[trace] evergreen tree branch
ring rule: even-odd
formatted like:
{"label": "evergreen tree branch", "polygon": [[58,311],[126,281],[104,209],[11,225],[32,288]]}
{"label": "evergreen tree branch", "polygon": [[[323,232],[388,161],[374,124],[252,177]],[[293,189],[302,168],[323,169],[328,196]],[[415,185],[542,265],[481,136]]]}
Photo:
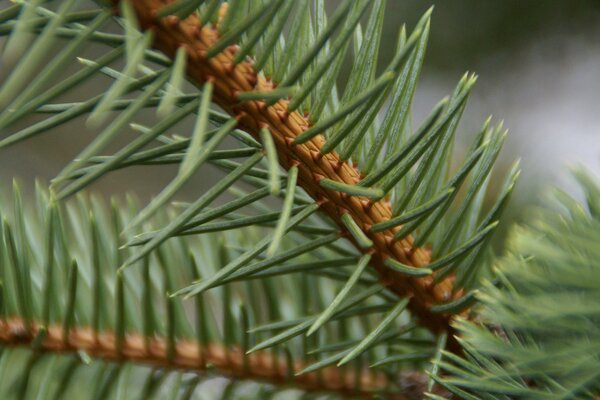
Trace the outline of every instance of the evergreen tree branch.
{"label": "evergreen tree branch", "polygon": [[[506,256],[497,263],[495,280],[484,282],[478,295],[478,318],[473,320],[458,319],[454,322],[461,335],[460,342],[464,349],[464,357],[446,352],[436,363],[444,374],[433,379],[460,399],[597,399],[600,394],[600,271],[598,244],[600,240],[600,186],[596,178],[583,169],[576,169],[575,175],[585,195],[585,203],[558,189],[551,194],[552,205],[534,211],[534,218],[526,225],[514,227],[509,236]],[[429,397],[438,400],[442,398],[433,394]]]}
{"label": "evergreen tree branch", "polygon": [[[403,387],[412,388],[408,393],[388,392],[389,379],[383,372],[364,370],[358,378],[354,369],[341,369],[333,366],[324,368],[317,372],[306,373],[299,375],[290,374],[290,369],[285,360],[270,351],[259,351],[247,356],[239,347],[226,348],[223,344],[211,344],[204,346],[194,341],[178,339],[175,344],[173,354],[169,355],[169,343],[166,337],[155,336],[149,339],[140,334],[126,333],[122,344],[118,344],[117,335],[112,331],[97,332],[89,327],[74,327],[65,332],[64,325],[52,324],[47,326],[33,321],[27,322],[20,318],[0,319],[0,341],[6,346],[21,346],[32,347],[36,352],[72,353],[83,351],[93,357],[111,361],[122,362],[126,361],[141,364],[155,366],[170,370],[182,370],[199,373],[215,371],[224,376],[237,379],[248,379],[283,386],[288,386],[312,392],[329,392],[368,399],[373,398],[374,394],[385,394],[387,399],[396,400],[412,400],[424,393],[426,380],[418,373],[406,373],[401,378]],[[293,370],[298,371],[304,369],[302,362],[294,362]],[[355,385],[360,378],[360,389]]]}
{"label": "evergreen tree branch", "polygon": [[[221,52],[214,54],[214,46],[222,40],[217,26],[201,23],[201,16],[194,13],[184,19],[174,15],[160,16],[165,7],[173,2],[156,0],[131,0],[132,4],[142,29],[153,31],[153,46],[174,59],[179,48],[185,49],[187,62],[186,72],[189,79],[199,85],[209,81],[214,84],[213,101],[219,105],[238,120],[240,127],[258,138],[261,130],[266,127],[272,134],[280,164],[287,170],[294,166],[298,167],[298,184],[320,205],[320,209],[335,221],[342,231],[347,231],[342,219],[347,213],[373,244],[370,248],[362,248],[352,235],[347,236],[361,252],[371,255],[371,266],[378,272],[381,283],[402,298],[410,297],[409,308],[419,319],[422,324],[437,334],[447,333],[449,350],[459,351],[459,346],[454,338],[454,330],[450,323],[452,317],[451,313],[436,313],[431,310],[432,306],[458,301],[463,295],[463,290],[453,291],[454,276],[450,274],[437,282],[434,274],[423,277],[409,276],[386,266],[386,260],[391,259],[415,268],[424,268],[432,261],[429,249],[414,246],[414,238],[409,235],[395,240],[396,233],[401,230],[401,225],[374,232],[370,228],[375,225],[385,223],[393,217],[392,206],[387,199],[374,200],[360,195],[352,196],[319,183],[325,179],[344,185],[357,185],[362,177],[361,171],[350,163],[341,159],[335,151],[321,152],[326,140],[322,135],[312,136],[309,140],[298,143],[296,139],[313,126],[306,115],[287,109],[288,100],[281,99],[274,103],[261,100],[245,100],[241,93],[254,91],[265,93],[275,90],[277,83],[261,77],[254,68],[251,60],[235,63],[237,46],[233,44],[227,46]],[[221,10],[221,18],[227,13],[224,6]],[[118,0],[114,2],[116,12]]]}
{"label": "evergreen tree branch", "polygon": [[[61,204],[38,188],[35,212],[23,205],[17,184],[11,208],[0,202],[3,225],[0,236],[0,347],[30,349],[30,359],[39,359],[42,354],[78,354],[83,360],[90,357],[115,362],[105,370],[120,369],[129,362],[141,365],[149,365],[166,372],[198,373],[198,379],[212,375],[231,377],[233,382],[254,380],[276,385],[276,391],[296,388],[314,392],[326,392],[341,397],[373,398],[380,393],[391,399],[421,399],[428,379],[412,365],[401,369],[370,369],[374,361],[366,355],[341,368],[333,366],[326,353],[348,352],[354,345],[353,338],[334,332],[341,348],[323,346],[318,342],[327,334],[326,329],[319,329],[310,337],[314,342],[278,343],[276,348],[247,351],[271,332],[287,331],[286,324],[313,322],[318,316],[305,315],[312,311],[301,309],[289,316],[297,320],[271,322],[253,329],[251,326],[273,320],[290,304],[302,303],[293,290],[286,293],[293,298],[274,301],[278,296],[269,290],[269,283],[284,288],[290,281],[288,276],[230,285],[194,297],[193,304],[184,304],[181,297],[169,295],[184,283],[202,276],[236,253],[236,249],[227,247],[222,235],[208,235],[165,242],[151,257],[146,257],[138,267],[119,271],[122,259],[132,252],[127,248],[119,249],[120,239],[116,233],[140,210],[130,198],[126,207],[114,198],[109,211],[101,199],[80,197],[77,203]],[[383,289],[372,281],[369,287],[335,309],[330,318],[353,327],[352,333],[357,334],[361,331],[353,322],[369,323],[389,307],[389,303],[364,301]],[[368,350],[381,350],[377,346],[411,341],[414,324],[397,324],[368,346]],[[163,208],[158,214],[159,219],[167,218],[171,213]],[[239,243],[235,235],[228,235],[229,246]],[[187,266],[176,271],[172,264]],[[237,303],[242,293],[247,300]],[[259,232],[245,231],[242,236]],[[26,378],[28,371],[18,371]]]}
{"label": "evergreen tree branch", "polygon": [[[151,0],[114,0],[121,16],[112,20],[124,27],[124,35],[103,32],[99,29],[109,13],[105,10],[88,25],[71,21],[70,1],[56,12],[38,5],[22,5],[28,12],[7,23],[23,26],[32,12],[49,18],[31,31],[40,33],[32,49],[18,61],[0,95],[0,103],[8,105],[0,114],[0,131],[33,112],[50,113],[48,118],[6,136],[0,143],[0,148],[48,131],[86,113],[94,126],[108,121],[108,110],[121,111],[52,182],[52,197],[62,200],[117,169],[135,165],[180,164],[177,176],[135,217],[113,208],[113,220],[84,204],[73,232],[90,232],[85,243],[74,243],[59,231],[60,246],[47,233],[47,253],[33,256],[21,207],[15,206],[14,228],[5,221],[2,255],[7,260],[3,292],[5,318],[20,318],[32,338],[28,345],[34,350],[44,343],[39,326],[61,322],[64,344],[72,330],[91,328],[91,332],[112,332],[115,352],[122,356],[131,332],[143,332],[143,341],[164,337],[164,362],[173,363],[180,340],[235,350],[244,366],[251,367],[243,354],[286,351],[287,373],[302,375],[352,361],[358,388],[366,365],[381,369],[401,394],[417,387],[416,399],[422,396],[421,378],[405,381],[401,378],[416,367],[428,369],[432,386],[443,349],[460,350],[449,322],[473,304],[480,278],[490,271],[492,251],[487,245],[518,174],[515,168],[492,206],[482,215],[491,168],[503,142],[502,128],[484,124],[460,167],[454,170],[451,158],[455,131],[475,78],[466,74],[450,97],[441,101],[415,131],[407,121],[430,30],[428,11],[409,36],[401,29],[395,56],[382,75],[377,76],[377,55],[385,6],[385,0],[345,2],[328,18],[323,1],[290,3],[283,0],[181,0],[169,3]],[[85,67],[71,78],[39,94],[17,90],[34,78],[34,87],[48,85],[87,39],[119,47],[96,61],[79,59]],[[228,174],[196,200],[162,214],[160,210],[201,166],[210,163]],[[114,81],[106,92],[78,103],[49,103],[53,99],[98,72]],[[20,64],[36,64],[48,43],[63,35],[71,39],[69,48],[59,54],[41,76],[35,76]],[[354,44],[352,70],[341,98],[335,83],[348,44]],[[111,155],[101,155],[128,127],[139,134]],[[173,128],[196,113],[192,135],[173,134]],[[138,124],[138,110],[156,108],[159,122]],[[261,200],[270,194],[284,200],[280,213]],[[184,74],[201,89],[201,93],[184,94]],[[219,150],[228,135],[247,148]],[[119,72],[109,65],[124,52],[125,67]],[[364,38],[359,22],[367,9],[371,10]],[[227,190],[237,198],[212,208]],[[237,189],[236,181],[256,187],[251,193]],[[61,290],[54,287],[56,277],[70,285]],[[294,15],[289,32],[282,30],[289,15]],[[43,211],[49,200],[41,194],[38,204]],[[213,102],[221,106],[229,115],[210,109]],[[88,292],[77,291],[78,274]],[[193,295],[194,307],[184,307],[183,301]],[[9,37],[15,44],[20,37],[17,28]],[[50,211],[47,230],[55,225]],[[43,291],[36,273],[41,267]],[[407,306],[420,322],[404,311]],[[280,174],[280,163],[289,174]],[[15,205],[22,203],[16,191]],[[303,360],[299,367],[290,359]]]}

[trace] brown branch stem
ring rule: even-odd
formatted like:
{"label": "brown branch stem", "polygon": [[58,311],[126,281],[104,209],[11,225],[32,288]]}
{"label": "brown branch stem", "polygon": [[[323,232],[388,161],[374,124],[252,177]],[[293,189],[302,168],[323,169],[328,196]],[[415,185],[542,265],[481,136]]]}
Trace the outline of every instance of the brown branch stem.
{"label": "brown branch stem", "polygon": [[[296,376],[290,373],[286,360],[274,356],[272,352],[260,351],[246,356],[238,347],[226,348],[222,345],[211,345],[204,347],[193,341],[187,340],[177,340],[171,352],[168,348],[168,340],[163,337],[147,338],[140,334],[130,333],[126,334],[121,346],[117,346],[117,338],[113,332],[95,332],[89,327],[73,327],[66,335],[62,325],[53,324],[43,329],[41,324],[33,322],[26,324],[23,319],[14,317],[0,321],[0,341],[7,346],[32,346],[38,335],[43,335],[34,351],[71,354],[82,350],[93,357],[116,362],[126,361],[169,369],[201,373],[215,371],[219,374],[230,378],[254,380],[316,392],[331,392],[368,399],[376,393],[383,394],[390,400],[408,400],[419,398],[425,389],[426,381],[422,373],[410,373],[400,376],[398,384],[407,388],[407,393],[387,392],[389,381],[383,373],[367,370],[360,372],[360,389],[356,389],[356,371],[351,368],[326,367],[318,372],[312,372]],[[300,371],[306,366],[297,360],[292,367],[294,371]]]}
{"label": "brown branch stem", "polygon": [[[372,254],[371,265],[379,275],[381,283],[401,298],[410,297],[409,310],[419,318],[421,324],[438,334],[446,332],[448,336],[448,348],[458,352],[459,346],[454,337],[454,331],[450,324],[452,315],[431,312],[430,306],[454,300],[462,296],[462,292],[453,293],[454,276],[450,276],[435,284],[432,276],[416,278],[392,270],[383,264],[389,256],[410,266],[421,267],[431,262],[430,253],[427,249],[414,247],[412,237],[394,241],[394,235],[401,227],[397,227],[376,233],[370,231],[371,226],[389,220],[392,216],[392,208],[388,200],[374,202],[364,197],[346,195],[337,191],[321,187],[318,182],[324,178],[347,184],[357,184],[361,178],[361,173],[356,167],[344,161],[334,152],[322,155],[320,150],[326,141],[321,134],[303,144],[292,144],[293,140],[310,126],[308,118],[295,111],[288,113],[286,100],[281,100],[270,106],[261,101],[239,101],[237,96],[241,92],[271,90],[276,85],[256,72],[250,58],[236,65],[233,60],[238,46],[233,45],[209,60],[205,54],[219,39],[218,29],[210,24],[202,26],[194,13],[183,21],[174,16],[162,18],[157,17],[159,11],[173,0],[130,0],[135,10],[141,27],[154,33],[153,46],[173,59],[178,48],[183,47],[187,53],[187,77],[198,86],[209,80],[214,84],[213,100],[225,110],[238,119],[240,127],[256,137],[262,127],[268,128],[273,136],[281,165],[286,169],[296,164],[299,169],[298,183],[310,196],[321,204],[321,210],[334,220],[344,230],[340,217],[348,212],[373,242],[373,247],[367,250],[356,248],[360,251]],[[119,0],[113,0],[116,5]]]}

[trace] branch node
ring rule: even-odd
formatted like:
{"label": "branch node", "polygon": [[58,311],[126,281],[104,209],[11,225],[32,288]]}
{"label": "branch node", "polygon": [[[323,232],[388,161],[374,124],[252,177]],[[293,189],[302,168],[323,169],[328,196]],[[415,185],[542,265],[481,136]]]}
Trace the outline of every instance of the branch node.
{"label": "branch node", "polygon": [[385,235],[385,241],[386,245],[388,248],[392,248],[394,246],[395,240],[393,235]]}
{"label": "branch node", "polygon": [[339,173],[342,168],[343,164],[343,163],[341,160],[337,159],[336,160],[332,162],[332,166],[335,172],[338,173]]}
{"label": "branch node", "polygon": [[321,161],[323,157],[323,155],[321,152],[314,150],[310,150],[311,157],[313,160],[313,161],[317,163]]}
{"label": "branch node", "polygon": [[241,110],[237,112],[234,117],[238,123],[244,118],[249,116],[248,115],[246,111]]}
{"label": "branch node", "polygon": [[319,208],[323,205],[330,202],[330,201],[328,198],[321,195],[319,195],[316,201],[316,203],[319,207]]}
{"label": "branch node", "polygon": [[279,118],[282,122],[286,122],[289,117],[290,114],[289,113],[287,110],[277,110],[276,112]]}
{"label": "branch node", "polygon": [[267,104],[264,101],[260,100],[256,100],[255,103],[258,109],[262,111],[263,112],[268,108]]}
{"label": "branch node", "polygon": [[371,200],[365,199],[361,199],[360,202],[362,206],[363,210],[367,212],[370,211],[375,203]]}
{"label": "branch node", "polygon": [[243,74],[243,75],[248,82],[249,82],[250,86],[255,87],[258,81],[258,80],[256,76],[257,75],[247,72]]}
{"label": "branch node", "polygon": [[284,139],[288,147],[292,149],[296,146],[296,143],[294,142],[294,138],[286,137]]}
{"label": "branch node", "polygon": [[168,15],[162,19],[163,24],[168,27],[171,28],[179,28],[180,18],[175,15]]}
{"label": "branch node", "polygon": [[197,39],[195,40],[201,39],[201,27],[198,25],[193,25],[189,30],[193,39]]}
{"label": "branch node", "polygon": [[235,64],[234,64],[230,62],[223,62],[222,66],[224,71],[227,75],[231,75],[234,72],[235,68]]}
{"label": "branch node", "polygon": [[325,179],[325,176],[321,174],[314,172],[313,173],[313,177],[314,181],[318,183],[319,182],[324,179]]}

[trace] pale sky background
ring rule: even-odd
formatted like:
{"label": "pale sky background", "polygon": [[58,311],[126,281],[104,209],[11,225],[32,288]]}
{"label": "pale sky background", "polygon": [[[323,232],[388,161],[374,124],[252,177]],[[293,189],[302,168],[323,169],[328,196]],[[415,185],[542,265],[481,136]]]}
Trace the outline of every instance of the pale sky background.
{"label": "pale sky background", "polygon": [[[582,164],[600,176],[600,42],[598,32],[590,33],[589,37],[564,34],[550,36],[542,40],[525,43],[510,54],[502,53],[488,55],[472,68],[480,76],[470,99],[463,126],[465,133],[475,129],[491,113],[496,121],[503,120],[509,134],[501,159],[506,162],[517,158],[521,158],[523,174],[516,195],[523,200],[527,196],[534,196],[549,185],[557,183],[572,190],[576,190],[567,170],[569,166]],[[451,81],[446,74],[426,74],[423,77],[415,108],[416,115],[450,91],[459,74]]]}

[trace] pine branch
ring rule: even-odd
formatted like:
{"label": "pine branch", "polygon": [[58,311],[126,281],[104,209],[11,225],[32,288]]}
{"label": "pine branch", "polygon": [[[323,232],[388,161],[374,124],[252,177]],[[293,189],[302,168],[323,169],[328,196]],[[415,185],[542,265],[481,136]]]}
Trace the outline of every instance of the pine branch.
{"label": "pine branch", "polygon": [[[87,113],[91,124],[106,122],[109,110],[117,110],[117,119],[104,126],[92,142],[53,181],[52,188],[62,200],[115,170],[136,165],[179,164],[178,174],[144,210],[110,221],[94,207],[82,203],[83,221],[76,217],[76,231],[91,232],[82,251],[61,232],[57,249],[48,236],[48,254],[31,255],[20,208],[15,206],[15,224],[4,223],[4,256],[9,264],[3,294],[8,316],[21,318],[28,329],[42,321],[64,322],[63,333],[90,326],[93,332],[112,332],[120,353],[130,332],[142,332],[146,342],[156,336],[165,338],[165,359],[175,358],[179,339],[239,348],[241,353],[284,347],[287,356],[305,361],[300,371],[289,368],[288,373],[304,374],[352,361],[358,388],[364,363],[383,370],[393,383],[409,369],[428,367],[427,360],[439,360],[448,338],[450,350],[458,351],[450,320],[473,305],[479,277],[489,271],[491,254],[488,243],[514,184],[515,169],[485,216],[482,209],[492,167],[504,139],[500,129],[484,125],[460,167],[452,172],[451,156],[455,132],[475,77],[464,74],[452,96],[440,102],[414,132],[408,119],[429,33],[429,11],[409,36],[401,29],[395,56],[384,72],[377,78],[377,55],[385,6],[385,0],[345,2],[328,18],[322,1],[296,3],[282,0],[230,1],[181,0],[166,4],[151,0],[116,3],[122,16],[114,19],[123,27],[124,35],[101,32],[106,10],[86,26],[89,16],[76,14],[66,5],[55,12],[39,5],[20,5],[24,12],[1,27],[13,43],[22,39],[18,29],[35,13],[47,18],[32,28],[38,35],[34,48],[43,49],[60,35],[71,39],[69,48],[57,55],[43,74],[36,77],[20,65],[40,55],[29,52],[18,61],[0,95],[7,108],[0,112],[0,130],[12,125],[17,130],[0,141],[0,148],[43,133]],[[165,205],[202,165],[210,163],[227,174],[193,202],[162,212]],[[95,61],[79,59],[85,68],[47,90],[16,90],[32,79],[34,88],[47,86],[83,43],[96,41],[117,48]],[[114,81],[104,93],[77,103],[49,103],[66,91],[76,87],[97,72]],[[353,68],[342,96],[338,97],[335,82],[348,44],[353,43]],[[137,135],[111,155],[101,155],[129,126]],[[214,304],[216,292],[223,333],[219,334],[203,303]],[[70,285],[54,300],[55,262]],[[50,116],[21,130],[13,123],[37,111]],[[138,111],[154,107],[161,118],[157,123],[137,123]],[[39,282],[32,262],[43,260],[43,314],[39,311]],[[196,114],[192,134],[173,134],[176,125]],[[201,93],[184,94],[183,75],[200,87]],[[280,213],[262,199],[270,194],[284,201]],[[190,318],[182,302],[193,295],[195,317]],[[227,135],[239,141],[244,147],[224,150]],[[123,53],[125,64],[120,73],[109,65]],[[359,22],[367,9],[371,9],[364,38]],[[152,293],[157,293],[163,319],[154,314]],[[77,294],[78,273],[91,292]],[[250,193],[236,189],[237,181],[256,188]],[[216,205],[228,190],[236,199]],[[294,15],[289,33],[282,30],[289,15]],[[229,115],[210,109],[213,102],[220,105]],[[107,307],[106,295],[117,306],[114,311]],[[66,305],[57,315],[51,303]],[[435,366],[430,369],[430,385],[438,372]],[[49,202],[42,195],[38,202],[43,210]],[[408,387],[401,381],[397,390],[404,393]],[[167,55],[148,48],[153,37],[155,47]]]}
{"label": "pine branch", "polygon": [[[371,280],[366,288],[357,274],[353,284],[360,292],[338,302],[328,315],[335,329],[319,328],[309,337],[287,343],[277,343],[277,347],[253,352],[247,351],[272,333],[297,329],[298,320],[308,329],[320,316],[303,307],[289,313],[306,292],[289,274],[296,271],[305,281],[313,271],[299,268],[302,264],[284,264],[285,275],[228,285],[194,297],[192,304],[184,304],[181,297],[168,296],[182,285],[212,273],[238,252],[234,247],[263,228],[255,228],[236,234],[202,235],[168,241],[136,267],[119,271],[122,260],[135,252],[130,248],[119,248],[122,239],[130,239],[136,231],[120,239],[117,233],[139,213],[139,207],[129,197],[126,205],[114,198],[108,206],[102,199],[82,195],[65,203],[57,202],[52,194],[37,186],[34,208],[23,204],[19,187],[15,183],[12,205],[0,200],[0,214],[3,218],[0,240],[0,347],[26,347],[31,360],[54,359],[53,354],[76,353],[75,359],[87,360],[91,357],[115,362],[101,367],[106,372],[128,367],[128,361],[180,376],[187,372],[198,372],[198,380],[217,374],[232,377],[232,381],[255,379],[280,386],[272,390],[284,390],[290,387],[351,397],[358,394],[367,399],[382,394],[391,399],[420,399],[425,389],[427,377],[414,366],[371,368],[377,360],[370,352],[390,354],[384,347],[399,346],[404,352],[419,351],[423,364],[427,360],[432,342],[425,331],[416,332],[414,324],[397,317],[402,305],[395,305],[397,313],[378,329],[383,335],[370,334],[368,342],[363,343],[363,336],[370,332],[369,324],[378,323],[379,313],[388,311],[393,296]],[[350,353],[360,342],[366,352],[342,368],[334,367],[330,360]],[[343,266],[354,265],[355,258],[336,260],[326,256],[328,266],[346,278]],[[310,281],[315,289],[336,289],[327,279]],[[69,380],[69,374],[47,368],[56,380]],[[173,215],[169,208],[157,212],[159,222]],[[323,268],[314,256],[306,266]],[[281,246],[287,249],[293,242],[287,236]],[[6,372],[1,367],[7,357],[0,356],[0,377]],[[284,311],[293,320],[279,320]],[[30,372],[18,369],[18,374],[27,377]],[[331,345],[322,344],[329,339],[338,339]],[[262,271],[277,275],[277,270]],[[222,333],[217,327],[221,321]]]}
{"label": "pine branch", "polygon": [[[391,393],[385,392],[390,382],[384,373],[364,370],[358,378],[353,369],[345,370],[332,366],[315,372],[298,375],[291,374],[287,361],[269,351],[257,352],[247,356],[239,347],[226,348],[222,343],[203,346],[194,341],[179,339],[175,344],[172,356],[168,354],[169,343],[167,338],[156,336],[148,340],[140,334],[127,333],[122,344],[117,344],[117,337],[113,331],[97,332],[88,327],[74,327],[66,333],[63,325],[53,325],[45,326],[37,322],[29,323],[19,318],[0,319],[0,340],[6,346],[18,346],[33,347],[35,352],[74,353],[82,351],[93,357],[111,361],[121,362],[125,361],[160,367],[169,370],[181,370],[200,373],[216,370],[222,376],[239,379],[248,379],[283,386],[289,386],[311,392],[328,392],[349,396],[356,396],[367,399],[373,398],[374,393],[385,394],[386,398],[393,400],[407,400],[414,399],[411,394]],[[422,377],[417,374],[408,374],[401,379],[406,386],[415,389],[415,393],[423,393],[425,389]],[[302,370],[305,366],[296,361],[293,370]],[[361,381],[359,390],[355,385],[357,378]]]}
{"label": "pine branch", "polygon": [[[272,105],[261,100],[241,101],[240,93],[256,91],[264,94],[275,90],[276,83],[262,78],[253,67],[252,61],[235,62],[237,46],[232,41],[218,54],[210,50],[223,43],[217,26],[200,23],[201,16],[194,13],[182,20],[175,15],[160,17],[165,5],[174,3],[155,0],[132,0],[132,4],[142,29],[152,30],[154,39],[153,46],[172,58],[176,56],[177,49],[184,48],[187,56],[186,72],[189,79],[199,85],[209,81],[214,84],[213,100],[229,113],[235,116],[242,128],[258,138],[262,128],[271,131],[280,164],[287,170],[294,166],[298,166],[298,184],[320,205],[320,209],[333,219],[343,231],[347,230],[342,218],[346,213],[372,242],[374,246],[365,248],[351,235],[347,236],[361,252],[371,255],[371,266],[378,272],[381,283],[402,298],[410,297],[409,309],[418,317],[422,324],[437,333],[447,332],[450,350],[459,351],[459,347],[454,338],[454,330],[450,324],[451,314],[432,312],[432,306],[459,301],[463,293],[462,289],[453,293],[454,278],[451,274],[437,282],[434,275],[423,277],[412,277],[388,267],[385,260],[390,259],[415,268],[425,267],[432,261],[428,249],[413,246],[414,238],[408,235],[398,240],[394,236],[402,228],[398,226],[376,232],[370,231],[372,226],[385,223],[393,217],[392,205],[386,199],[374,200],[358,195],[350,196],[342,191],[331,189],[332,185],[320,185],[324,179],[343,185],[357,185],[361,179],[361,172],[333,151],[321,154],[325,141],[323,135],[316,135],[301,143],[296,140],[299,136],[320,123],[312,124],[308,117],[296,111],[289,112],[287,108],[288,101],[282,98]],[[221,8],[221,17],[226,14],[226,8]]]}
{"label": "pine branch", "polygon": [[[600,394],[600,269],[598,244],[600,240],[600,186],[597,179],[584,170],[577,169],[575,175],[585,195],[586,201],[582,203],[561,190],[555,190],[552,196],[552,207],[536,211],[534,219],[525,226],[515,226],[510,234],[507,255],[497,263],[495,279],[484,283],[479,294],[478,318],[475,322],[462,319],[455,321],[464,351],[464,357],[447,353],[436,363],[446,376],[438,376],[433,379],[458,398],[467,399],[597,399]],[[440,398],[431,394],[432,399]]]}
{"label": "pine branch", "polygon": [[[269,279],[222,288],[223,298],[215,298],[213,292],[195,296],[192,304],[184,306],[181,297],[169,296],[183,283],[198,278],[236,252],[211,235],[165,243],[152,257],[146,257],[139,267],[117,272],[122,259],[128,255],[130,249],[119,249],[119,238],[116,234],[138,211],[134,203],[125,207],[115,199],[109,212],[100,200],[80,197],[78,203],[61,206],[41,189],[36,192],[37,207],[34,213],[22,204],[19,188],[15,184],[13,208],[0,203],[0,213],[4,218],[0,239],[0,342],[3,347],[24,347],[30,349],[34,358],[44,353],[75,353],[115,362],[121,365],[130,362],[170,370],[215,373],[227,377],[261,381],[287,388],[291,387],[312,391],[367,398],[382,394],[394,399],[419,399],[425,389],[426,377],[410,368],[395,371],[367,369],[370,358],[361,358],[342,369],[329,363],[314,367],[326,359],[311,353],[332,351],[315,342],[314,349],[285,344],[269,349],[249,351],[264,335],[264,331],[286,328],[282,323],[296,324],[293,320],[276,322],[281,327],[249,329],[252,324],[269,321],[285,307],[285,300],[265,308],[262,297]],[[352,324],[355,317],[368,322],[368,313],[378,307],[384,311],[389,305],[363,301],[382,290],[371,282],[370,289],[361,291],[349,307],[348,301],[340,303],[329,317],[340,322]],[[411,327],[386,331],[387,336],[368,347],[406,340]],[[248,296],[248,302],[240,304],[237,316],[232,309],[241,292]],[[198,255],[203,269],[198,268],[193,254],[200,248],[213,250]],[[332,259],[328,264],[338,268],[355,260],[342,260],[341,266]],[[284,287],[288,277],[276,277],[277,287]],[[309,322],[315,321],[317,316],[293,315]],[[353,347],[353,341],[342,336],[343,347]],[[166,262],[187,265],[176,271]],[[162,208],[157,217],[164,219],[170,214]],[[318,330],[311,338],[324,337],[325,330]],[[223,334],[217,332],[217,321],[223,322]],[[236,242],[235,236],[229,236],[229,243]],[[41,239],[43,245],[30,247]],[[274,299],[276,294],[269,294],[266,299]]]}

